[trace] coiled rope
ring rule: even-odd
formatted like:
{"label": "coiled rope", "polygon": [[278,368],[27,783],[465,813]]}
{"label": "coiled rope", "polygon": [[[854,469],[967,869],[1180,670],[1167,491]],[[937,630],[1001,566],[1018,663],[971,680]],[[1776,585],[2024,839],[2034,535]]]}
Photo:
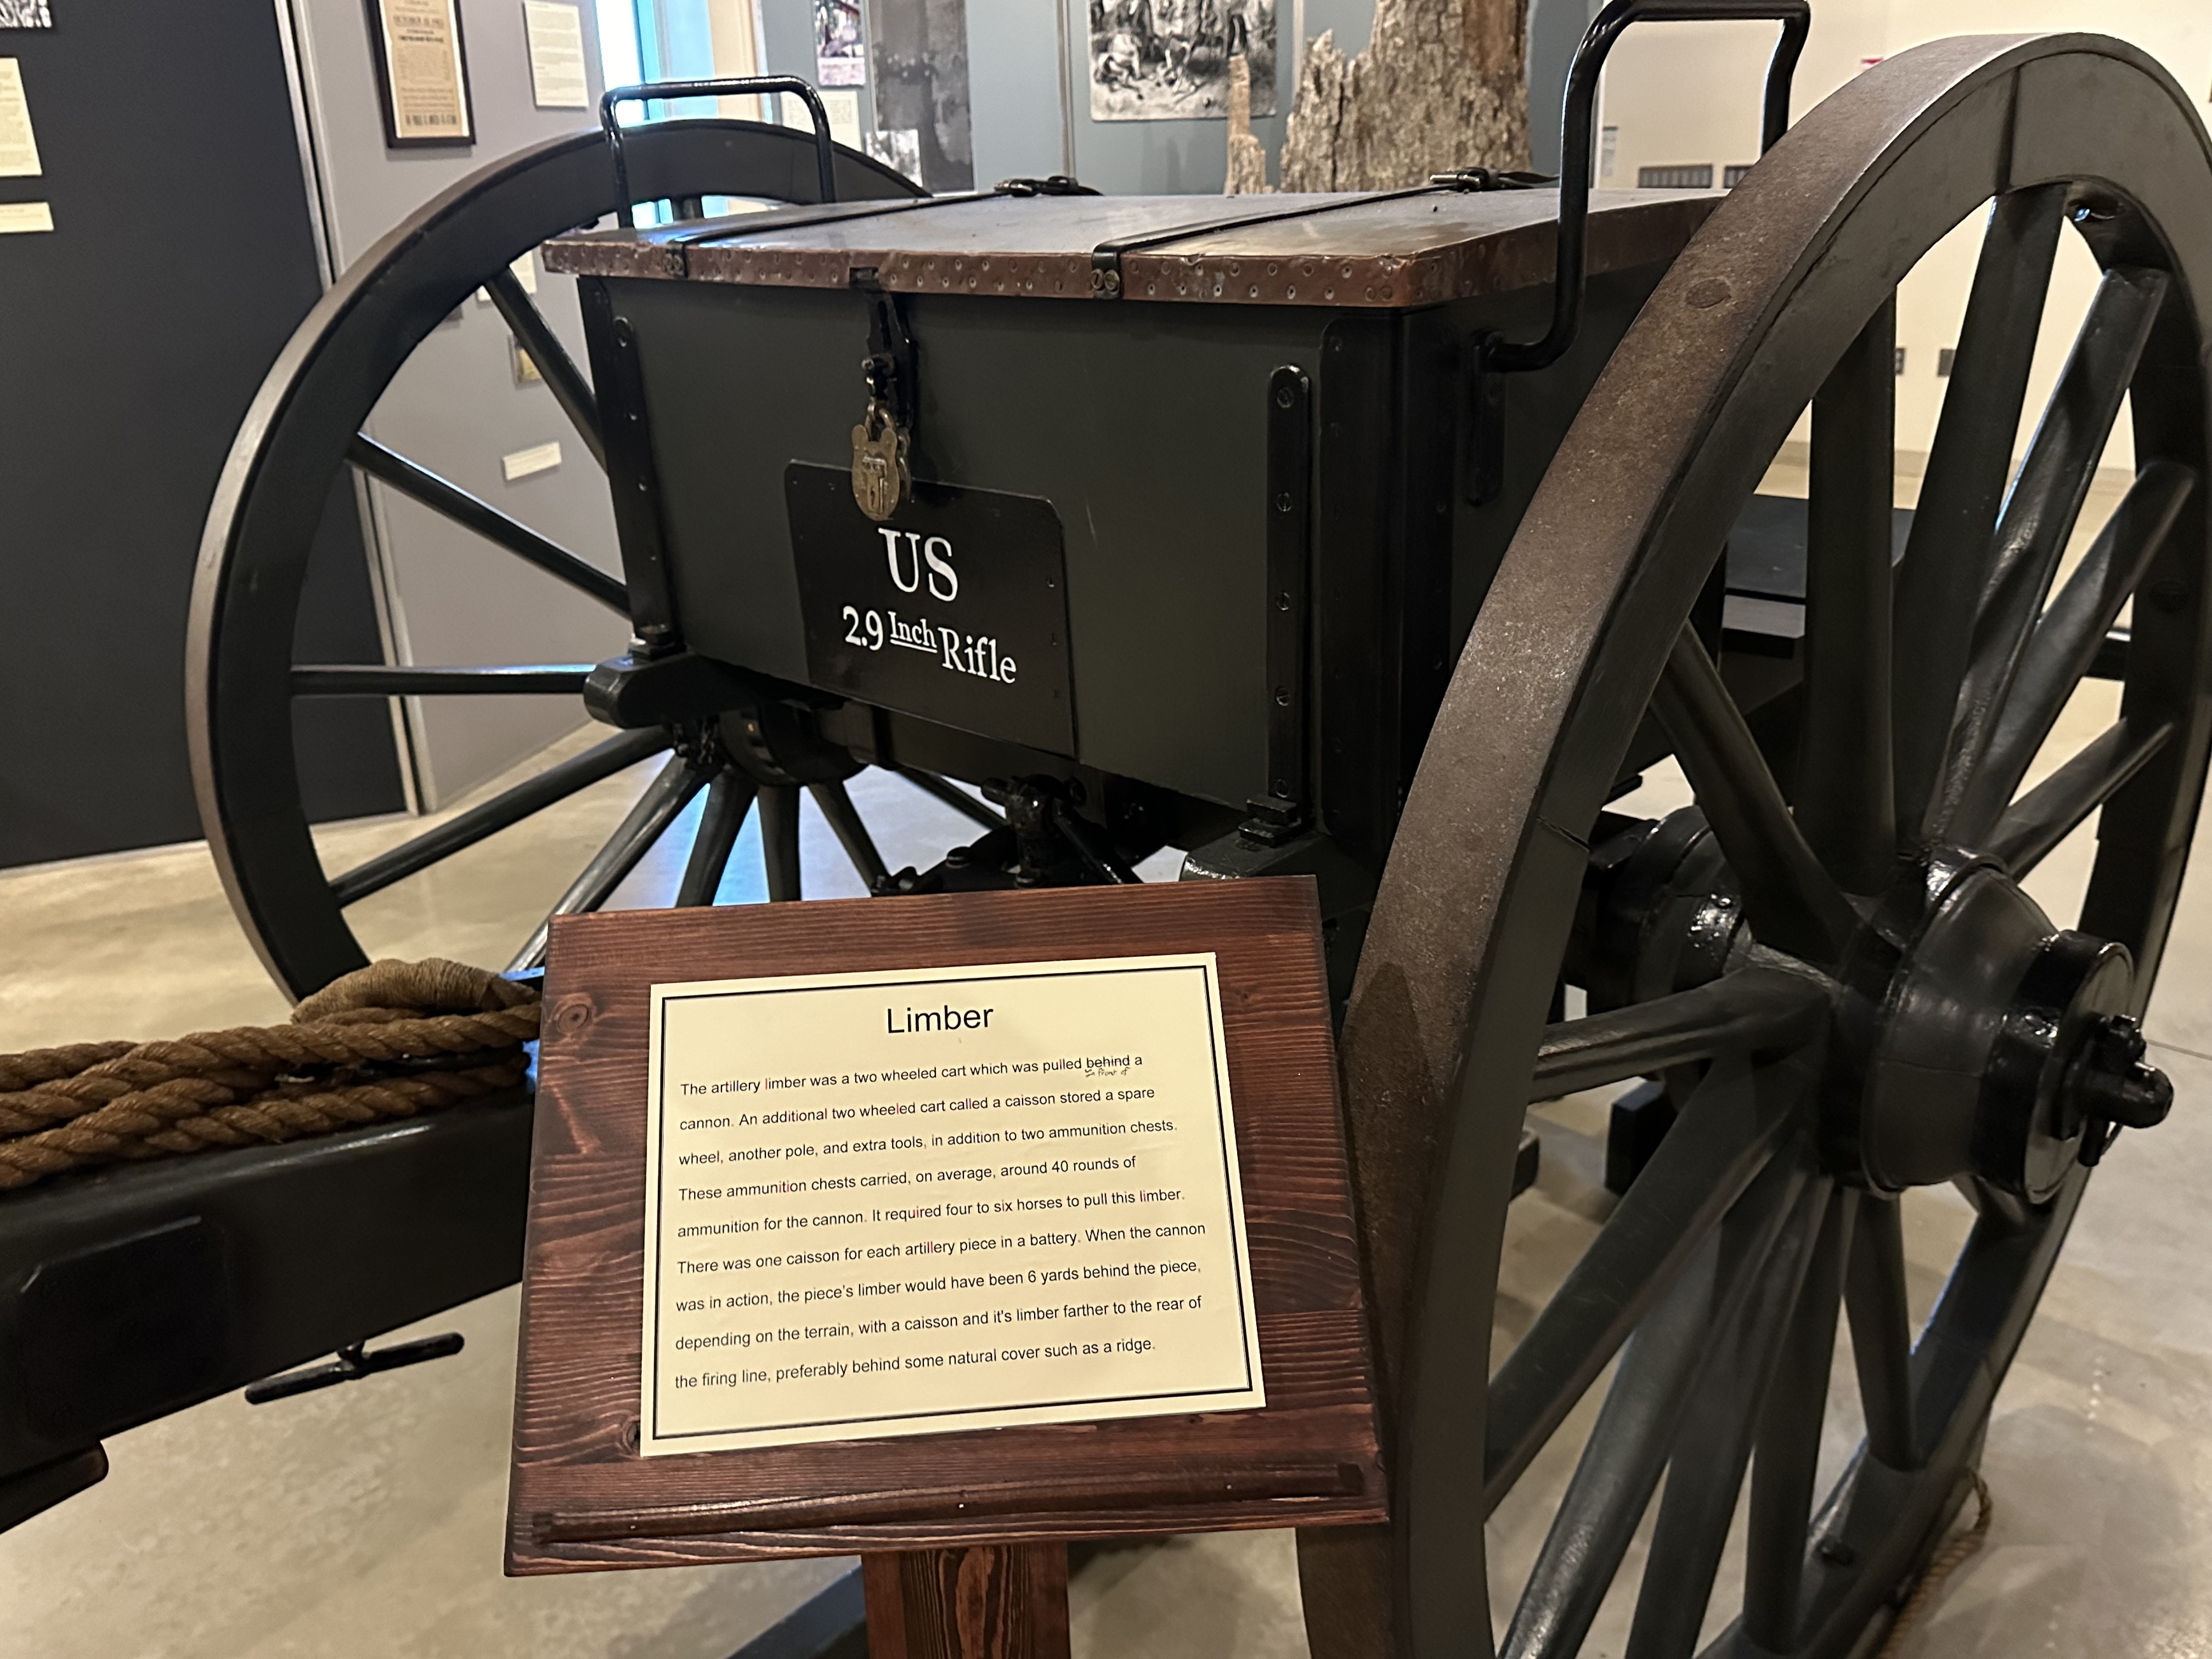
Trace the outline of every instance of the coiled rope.
{"label": "coiled rope", "polygon": [[168,1042],[82,1043],[0,1055],[0,1191],[23,1188],[48,1176],[92,1165],[286,1141],[429,1112],[516,1087],[528,1069],[523,1046],[538,1036],[538,990],[486,970],[435,958],[413,963],[383,960],[342,977],[297,1006],[289,1024],[201,1032]]}

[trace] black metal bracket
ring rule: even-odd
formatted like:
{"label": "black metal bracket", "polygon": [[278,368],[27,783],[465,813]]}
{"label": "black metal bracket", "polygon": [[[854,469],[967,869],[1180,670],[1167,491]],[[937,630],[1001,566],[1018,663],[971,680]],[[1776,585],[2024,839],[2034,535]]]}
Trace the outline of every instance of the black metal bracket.
{"label": "black metal bracket", "polygon": [[1465,500],[1472,506],[1484,506],[1498,497],[1504,485],[1505,423],[1502,377],[1487,357],[1495,336],[1481,335],[1474,341],[1468,373],[1468,404],[1465,453],[1462,465]]}
{"label": "black metal bracket", "polygon": [[1437,189],[1468,193],[1541,188],[1557,182],[1555,176],[1520,170],[1500,171],[1481,167],[1468,167],[1431,175],[1430,185]]}
{"label": "black metal bracket", "polygon": [[814,130],[819,202],[834,203],[836,199],[834,171],[835,146],[826,108],[816,88],[799,76],[775,76],[664,81],[610,88],[599,104],[601,127],[611,154],[617,190],[617,218],[624,228],[635,226],[623,130],[615,114],[618,105],[628,102],[698,96],[765,94],[787,91],[801,97],[807,104]]}
{"label": "black metal bracket", "polygon": [[1761,152],[1771,148],[1788,128],[1791,81],[1810,26],[1809,0],[1611,0],[1590,24],[1571,68],[1563,100],[1559,210],[1552,323],[1543,337],[1531,343],[1494,341],[1486,355],[1489,368],[1522,372],[1547,367],[1567,351],[1578,331],[1587,265],[1587,227],[1593,167],[1594,108],[1602,63],[1622,33],[1635,21],[1771,20],[1783,25],[1765,82]]}
{"label": "black metal bracket", "polygon": [[918,385],[915,344],[902,315],[896,297],[884,288],[877,266],[854,269],[849,276],[850,285],[867,298],[871,309],[868,354],[862,368],[871,398],[884,404],[901,430],[912,439],[918,413]]}
{"label": "black metal bracket", "polygon": [[1041,178],[1017,177],[1000,180],[993,186],[991,194],[1022,198],[1099,196],[1101,191],[1083,185],[1071,175],[1056,174]]}
{"label": "black metal bracket", "polygon": [[462,1351],[465,1340],[460,1333],[447,1333],[395,1344],[372,1353],[365,1351],[365,1343],[354,1343],[338,1350],[334,1360],[252,1383],[243,1391],[247,1404],[258,1405],[361,1379],[372,1375],[457,1354]]}
{"label": "black metal bracket", "polygon": [[981,786],[987,799],[1004,811],[1005,819],[969,845],[951,849],[939,864],[925,872],[908,867],[886,876],[873,887],[877,896],[1048,887],[1138,884],[1141,880],[1121,853],[1109,827],[1084,817],[1078,807],[1082,797],[1079,783],[1049,776],[988,779]]}
{"label": "black metal bracket", "polygon": [[1267,555],[1267,794],[1248,804],[1249,817],[1238,833],[1265,845],[1279,845],[1302,830],[1308,812],[1308,655],[1312,443],[1310,376],[1296,365],[1285,365],[1270,375],[1267,409],[1266,550]]}
{"label": "black metal bracket", "polygon": [[682,650],[666,556],[657,471],[646,412],[644,385],[635,332],[628,319],[615,315],[605,283],[587,277],[578,283],[602,416],[601,428],[634,638],[631,656],[641,662],[672,655]]}
{"label": "black metal bracket", "polygon": [[760,687],[738,671],[719,661],[680,650],[659,657],[620,656],[600,664],[588,675],[582,695],[587,714],[605,724],[624,729],[663,726],[705,719],[744,705],[758,696]]}

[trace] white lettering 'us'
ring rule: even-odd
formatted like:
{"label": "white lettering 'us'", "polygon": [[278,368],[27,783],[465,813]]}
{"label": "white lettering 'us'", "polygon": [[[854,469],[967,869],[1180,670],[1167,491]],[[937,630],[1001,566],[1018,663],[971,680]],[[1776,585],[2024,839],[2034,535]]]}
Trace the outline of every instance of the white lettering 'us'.
{"label": "white lettering 'us'", "polygon": [[933,536],[924,544],[922,550],[929,568],[928,582],[932,596],[948,604],[957,599],[958,589],[958,576],[951,563],[952,549],[948,538]]}
{"label": "white lettering 'us'", "polygon": [[[899,592],[915,593],[919,588],[921,578],[920,561],[914,546],[919,538],[911,532],[903,532],[890,527],[883,527],[878,532],[884,542],[890,578]],[[908,574],[902,576],[901,541],[902,533],[908,544],[907,550]]]}
{"label": "white lettering 'us'", "polygon": [[947,604],[956,599],[959,590],[958,574],[952,563],[953,548],[946,538],[933,535],[924,541],[919,533],[884,527],[877,532],[884,538],[889,578],[901,593],[916,593],[921,584],[926,562],[930,594]]}

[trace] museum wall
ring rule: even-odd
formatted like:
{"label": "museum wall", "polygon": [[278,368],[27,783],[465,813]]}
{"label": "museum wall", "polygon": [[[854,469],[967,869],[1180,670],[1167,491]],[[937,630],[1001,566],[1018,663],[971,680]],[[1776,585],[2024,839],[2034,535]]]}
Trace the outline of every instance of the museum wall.
{"label": "museum wall", "polygon": [[[1756,156],[1759,88],[1774,32],[1769,24],[1690,23],[1630,30],[1608,66],[1601,124],[1611,135],[1612,167],[1602,183],[1633,187],[1642,169],[1712,164],[1717,173]],[[2212,11],[2197,0],[1814,0],[1813,31],[1795,85],[1794,109],[1801,114],[1871,63],[1929,40],[1964,33],[2093,31],[2128,40],[2156,57],[2196,100],[2199,116],[2212,121]],[[1962,226],[1929,255],[1900,291],[1897,339],[1905,356],[1898,384],[1898,441],[1901,469],[1910,473],[1932,439],[1945,382],[1943,353],[1955,344],[1980,239],[1978,218]],[[2057,374],[2096,273],[2087,251],[2071,237],[2063,240],[2028,402],[2029,422]],[[2107,467],[2130,467],[2133,453],[2124,421],[2106,459]]]}

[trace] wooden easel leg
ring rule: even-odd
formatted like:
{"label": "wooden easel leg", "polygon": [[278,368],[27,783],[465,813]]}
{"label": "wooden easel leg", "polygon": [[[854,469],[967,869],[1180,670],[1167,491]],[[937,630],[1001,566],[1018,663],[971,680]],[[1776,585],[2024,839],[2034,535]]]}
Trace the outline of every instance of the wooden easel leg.
{"label": "wooden easel leg", "polygon": [[867,1553],[863,1559],[870,1659],[1068,1659],[1067,1553],[1064,1544],[972,1547],[951,1550]]}

